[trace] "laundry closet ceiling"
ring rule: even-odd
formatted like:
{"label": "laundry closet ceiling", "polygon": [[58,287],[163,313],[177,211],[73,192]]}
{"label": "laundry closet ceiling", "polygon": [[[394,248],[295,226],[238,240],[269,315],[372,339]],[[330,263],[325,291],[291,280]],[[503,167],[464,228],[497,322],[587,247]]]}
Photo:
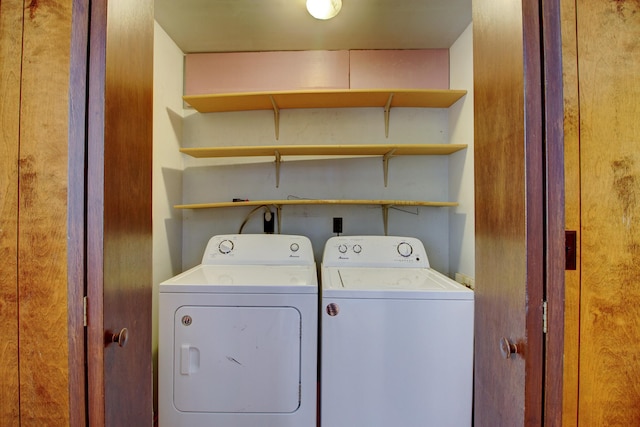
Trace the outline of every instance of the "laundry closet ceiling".
{"label": "laundry closet ceiling", "polygon": [[449,48],[471,21],[471,0],[343,0],[342,10],[335,18],[325,21],[315,20],[306,11],[305,0],[155,0],[155,18],[184,53],[213,52],[304,50],[402,49]]}

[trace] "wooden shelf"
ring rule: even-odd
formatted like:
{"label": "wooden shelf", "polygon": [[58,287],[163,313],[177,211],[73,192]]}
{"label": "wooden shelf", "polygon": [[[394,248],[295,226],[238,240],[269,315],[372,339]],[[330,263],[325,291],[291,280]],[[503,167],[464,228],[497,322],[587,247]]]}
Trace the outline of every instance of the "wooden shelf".
{"label": "wooden shelf", "polygon": [[[348,108],[379,107],[384,109],[385,133],[388,138],[390,109],[396,107],[431,108],[448,108],[467,94],[466,90],[392,89],[359,90],[342,89],[337,90],[288,91],[213,94],[183,96],[184,101],[201,113],[261,110],[270,110],[274,111],[275,137],[279,138],[280,109],[329,108]],[[389,144],[361,145],[289,145],[183,148],[181,152],[197,158],[267,156],[274,156],[276,165],[276,186],[279,186],[280,167],[283,156],[383,156],[383,163],[385,187],[387,183],[389,159],[395,156],[406,155],[447,155],[467,148],[466,144]],[[200,209],[254,206],[275,206],[278,211],[278,221],[280,222],[282,205],[379,205],[382,209],[385,233],[387,234],[388,212],[391,207],[401,206],[432,207],[453,207],[459,204],[455,202],[440,202],[396,200],[321,200],[298,199],[294,200],[266,200],[235,202],[222,202],[176,205],[176,209]]]}
{"label": "wooden shelf", "polygon": [[457,202],[412,201],[408,200],[374,200],[342,199],[338,200],[332,199],[288,199],[286,200],[264,200],[233,202],[220,202],[193,204],[173,205],[177,209],[200,209],[221,208],[251,206],[275,206],[278,212],[278,229],[281,229],[281,214],[282,206],[287,205],[379,205],[382,209],[385,236],[387,234],[388,226],[388,212],[391,207],[402,206],[429,207],[452,207],[459,206]]}
{"label": "wooden shelf", "polygon": [[181,152],[196,158],[205,158],[267,156],[274,156],[276,167],[276,187],[279,187],[279,180],[281,160],[281,156],[338,156],[342,155],[353,156],[383,156],[384,183],[387,187],[388,179],[388,165],[390,157],[405,155],[448,155],[467,148],[467,144],[377,144],[359,145],[283,145],[261,146],[239,146],[188,148],[181,148]]}
{"label": "wooden shelf", "polygon": [[437,207],[452,207],[459,206],[457,202],[412,201],[406,200],[378,200],[340,199],[288,199],[284,200],[261,200],[233,202],[218,202],[194,204],[173,205],[177,209],[200,209],[251,206],[272,205],[277,206],[288,205],[378,205],[391,207],[392,206],[414,206]]}
{"label": "wooden shelf", "polygon": [[182,98],[200,113],[261,110],[274,110],[276,140],[279,136],[279,109],[328,108],[342,108],[383,107],[385,114],[385,132],[388,137],[389,117],[390,109],[396,107],[449,108],[466,94],[466,90],[396,89],[377,89],[371,90],[340,89],[334,90],[254,92],[199,95],[187,95]]}
{"label": "wooden shelf", "polygon": [[448,108],[466,94],[467,90],[392,89],[367,90],[344,89],[340,90],[292,91],[257,92],[233,93],[198,95],[187,95],[182,98],[200,113],[260,110],[270,110],[274,108],[273,101],[279,109],[319,108],[400,107]]}
{"label": "wooden shelf", "polygon": [[406,155],[447,155],[467,148],[467,144],[377,144],[361,145],[281,145],[259,146],[238,146],[187,148],[180,148],[181,152],[196,158],[229,157],[272,156],[337,156],[341,155],[356,156],[378,156],[391,155],[395,156]]}

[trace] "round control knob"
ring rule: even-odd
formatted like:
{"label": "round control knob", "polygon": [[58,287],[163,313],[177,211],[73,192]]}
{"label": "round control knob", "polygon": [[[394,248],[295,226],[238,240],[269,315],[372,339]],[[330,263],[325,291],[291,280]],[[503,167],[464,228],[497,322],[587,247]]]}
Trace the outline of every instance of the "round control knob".
{"label": "round control knob", "polygon": [[357,244],[353,246],[353,251],[358,254],[362,252],[362,247],[358,244]]}
{"label": "round control knob", "polygon": [[290,246],[290,250],[293,252],[297,252],[299,249],[300,248],[298,243],[292,243]]}
{"label": "round control knob", "polygon": [[340,244],[338,247],[338,251],[341,253],[346,253],[347,251],[347,246],[343,244]]}
{"label": "round control knob", "polygon": [[219,248],[219,252],[223,254],[227,254],[231,252],[233,250],[234,246],[233,242],[227,239],[220,242],[218,248]]}
{"label": "round control knob", "polygon": [[402,242],[397,246],[397,250],[399,254],[403,257],[408,257],[413,253],[413,249],[411,245],[406,242]]}

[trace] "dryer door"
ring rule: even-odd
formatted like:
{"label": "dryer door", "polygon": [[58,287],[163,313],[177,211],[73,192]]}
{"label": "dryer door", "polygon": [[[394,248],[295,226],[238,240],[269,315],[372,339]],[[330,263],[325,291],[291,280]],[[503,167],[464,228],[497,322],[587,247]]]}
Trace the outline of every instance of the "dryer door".
{"label": "dryer door", "polygon": [[300,403],[299,391],[300,379],[301,319],[299,311],[292,307],[181,306],[175,313],[174,326],[175,333],[173,374],[174,378],[174,404],[177,410],[187,412],[251,413],[290,413],[296,411]]}

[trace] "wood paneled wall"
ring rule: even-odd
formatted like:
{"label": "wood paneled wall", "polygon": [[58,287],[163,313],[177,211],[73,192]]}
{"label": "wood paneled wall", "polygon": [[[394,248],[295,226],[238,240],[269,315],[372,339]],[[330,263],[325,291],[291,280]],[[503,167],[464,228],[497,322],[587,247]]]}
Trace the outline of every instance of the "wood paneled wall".
{"label": "wood paneled wall", "polygon": [[2,257],[1,278],[3,336],[1,356],[2,388],[0,410],[0,425],[69,425],[68,347],[67,336],[67,158],[69,58],[72,1],[29,2],[3,0],[0,5],[0,46],[2,109],[1,201]]}

